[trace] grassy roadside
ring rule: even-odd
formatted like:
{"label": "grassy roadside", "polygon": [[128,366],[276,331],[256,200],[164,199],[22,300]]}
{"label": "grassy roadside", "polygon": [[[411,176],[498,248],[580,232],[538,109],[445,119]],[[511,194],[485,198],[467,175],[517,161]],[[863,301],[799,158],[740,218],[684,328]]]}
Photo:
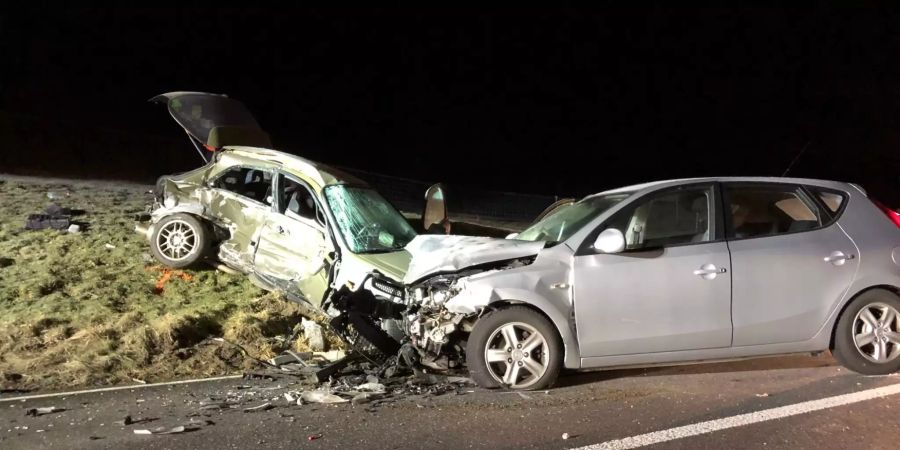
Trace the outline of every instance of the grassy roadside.
{"label": "grassy roadside", "polygon": [[[133,231],[133,216],[149,203],[148,186],[124,183],[86,182],[0,176],[0,388],[56,388],[124,383],[136,379],[151,381],[223,374],[242,369],[249,364],[234,347],[203,343],[207,337],[220,336],[242,345],[257,356],[269,356],[281,350],[280,336],[285,336],[300,319],[299,309],[289,302],[255,288],[243,277],[210,270],[189,271],[171,276],[160,291],[155,288],[164,271],[150,258],[146,241]],[[27,231],[23,227],[28,214],[41,212],[53,201],[66,208],[86,211],[74,219],[88,223],[87,231],[73,235],[53,230]],[[62,196],[57,200],[48,199],[48,191]],[[306,348],[302,339],[293,345],[299,350]]]}

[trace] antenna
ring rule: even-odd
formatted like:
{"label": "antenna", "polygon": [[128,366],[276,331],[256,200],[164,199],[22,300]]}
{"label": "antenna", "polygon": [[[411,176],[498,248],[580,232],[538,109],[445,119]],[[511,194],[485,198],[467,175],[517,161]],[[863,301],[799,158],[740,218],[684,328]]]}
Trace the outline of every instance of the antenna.
{"label": "antenna", "polygon": [[795,156],[781,175],[781,177],[785,177],[800,158],[809,146],[811,141],[807,140],[803,147],[799,151]]}

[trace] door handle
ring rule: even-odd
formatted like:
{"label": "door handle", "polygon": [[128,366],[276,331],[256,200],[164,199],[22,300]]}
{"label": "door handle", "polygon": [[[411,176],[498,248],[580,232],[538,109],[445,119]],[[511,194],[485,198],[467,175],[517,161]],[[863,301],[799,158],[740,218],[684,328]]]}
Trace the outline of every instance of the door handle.
{"label": "door handle", "polygon": [[845,254],[840,251],[834,251],[828,256],[823,258],[823,260],[837,266],[843,265],[846,261],[851,260],[855,258],[855,254]]}
{"label": "door handle", "polygon": [[693,271],[693,274],[701,277],[705,279],[710,280],[714,279],[719,274],[728,272],[725,267],[719,268],[712,264],[705,264],[698,269]]}

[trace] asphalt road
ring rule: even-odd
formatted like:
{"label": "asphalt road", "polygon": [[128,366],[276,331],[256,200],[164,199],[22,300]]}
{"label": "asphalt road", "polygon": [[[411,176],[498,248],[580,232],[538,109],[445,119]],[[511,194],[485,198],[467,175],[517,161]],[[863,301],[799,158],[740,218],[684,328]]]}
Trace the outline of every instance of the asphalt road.
{"label": "asphalt road", "polygon": [[[563,377],[558,387],[546,392],[516,393],[468,389],[457,395],[405,398],[375,407],[349,405],[288,405],[281,395],[284,382],[232,380],[0,403],[0,449],[36,448],[216,448],[318,449],[379,448],[489,448],[493,450],[528,448],[576,448],[712,420],[887,386],[900,383],[900,376],[864,377],[837,366],[828,355],[815,357],[783,357],[728,363],[570,374]],[[897,448],[900,437],[900,394],[663,442],[653,448]],[[247,407],[270,401],[275,407],[263,412],[244,412],[240,409],[200,410],[200,401],[229,394],[243,397]],[[136,435],[133,430],[186,424],[195,430],[171,435]],[[54,406],[67,410],[36,417],[25,416],[28,408]],[[130,425],[115,424],[127,415],[146,422]]]}

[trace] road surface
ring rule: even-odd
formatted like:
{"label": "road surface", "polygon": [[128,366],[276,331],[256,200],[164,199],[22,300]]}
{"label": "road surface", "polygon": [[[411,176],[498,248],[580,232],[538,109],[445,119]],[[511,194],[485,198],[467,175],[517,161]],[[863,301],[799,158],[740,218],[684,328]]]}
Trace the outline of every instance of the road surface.
{"label": "road surface", "polygon": [[[900,392],[900,376],[866,377],[842,369],[828,356],[793,356],[726,363],[567,374],[553,390],[522,394],[473,388],[442,396],[404,398],[378,406],[328,405],[290,405],[281,396],[282,381],[230,380],[25,400],[7,401],[15,395],[2,394],[0,405],[0,448],[137,448],[160,449],[192,448],[341,449],[469,448],[506,449],[624,448],[646,444],[663,449],[732,448],[896,448],[900,437],[900,394],[879,397],[886,388]],[[201,410],[200,402],[228,394],[242,395],[248,407],[270,401],[274,408],[259,412],[244,412],[240,409]],[[171,435],[137,435],[133,430],[186,425],[194,430]],[[67,410],[35,417],[25,416],[28,409],[50,406]],[[803,413],[803,402],[836,398],[817,405],[823,409]],[[116,424],[127,415],[148,421],[130,425]],[[735,416],[747,415],[753,423],[735,426]],[[875,398],[861,400],[844,394],[869,393]],[[770,410],[787,414],[772,420]],[[837,400],[851,403],[828,407]]]}

